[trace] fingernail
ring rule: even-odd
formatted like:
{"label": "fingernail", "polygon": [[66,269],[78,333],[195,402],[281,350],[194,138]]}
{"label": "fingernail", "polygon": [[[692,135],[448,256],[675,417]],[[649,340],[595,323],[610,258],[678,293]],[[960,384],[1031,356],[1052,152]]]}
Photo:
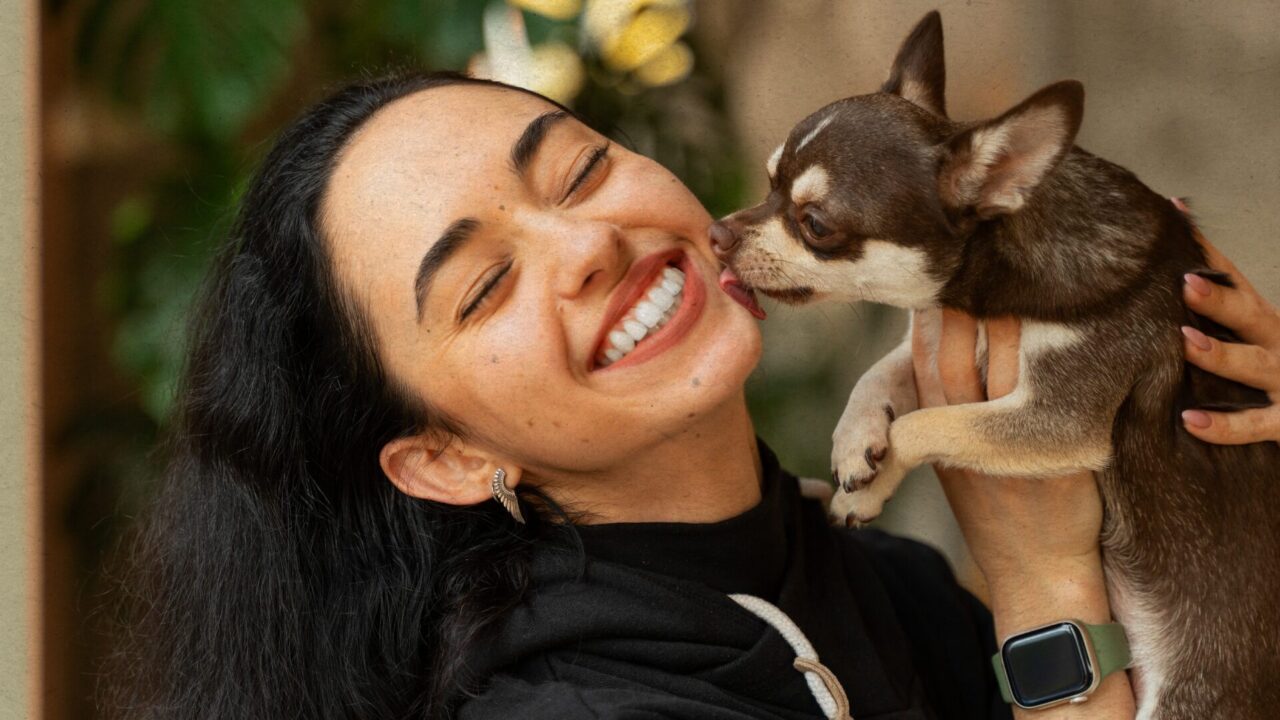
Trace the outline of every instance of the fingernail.
{"label": "fingernail", "polygon": [[1208,296],[1211,291],[1211,286],[1209,282],[1197,274],[1192,273],[1184,274],[1184,281],[1198,294],[1202,296]]}
{"label": "fingernail", "polygon": [[1202,351],[1207,351],[1211,350],[1212,346],[1211,340],[1197,329],[1187,326],[1181,326],[1181,333],[1197,348]]}
{"label": "fingernail", "polygon": [[1208,428],[1211,424],[1211,417],[1208,413],[1198,410],[1187,410],[1182,412],[1182,418],[1185,424],[1201,429]]}

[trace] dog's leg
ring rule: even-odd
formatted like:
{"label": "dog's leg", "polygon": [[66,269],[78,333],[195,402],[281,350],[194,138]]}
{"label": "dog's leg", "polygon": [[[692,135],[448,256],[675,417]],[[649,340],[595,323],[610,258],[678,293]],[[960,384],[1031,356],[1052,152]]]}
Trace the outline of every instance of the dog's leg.
{"label": "dog's leg", "polygon": [[[915,411],[918,406],[912,363],[911,327],[903,342],[864,373],[855,386],[833,434],[832,470],[834,482],[848,492],[871,483],[888,450],[890,425],[896,418]],[[920,313],[912,313],[912,323],[930,321]]]}
{"label": "dog's leg", "polygon": [[997,475],[1051,476],[1082,469],[1101,470],[1110,458],[1109,423],[1105,417],[1087,418],[1065,416],[1050,403],[1034,402],[1027,386],[1023,383],[1010,395],[988,402],[926,408],[900,418],[890,426],[889,451],[871,485],[852,493],[837,492],[831,504],[832,515],[861,523],[878,517],[886,500],[894,493],[907,471],[926,462]]}

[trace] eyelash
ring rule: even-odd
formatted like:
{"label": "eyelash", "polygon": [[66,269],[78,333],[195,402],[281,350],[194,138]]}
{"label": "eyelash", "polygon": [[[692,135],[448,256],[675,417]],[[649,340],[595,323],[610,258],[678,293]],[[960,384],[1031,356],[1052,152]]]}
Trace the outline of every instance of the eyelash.
{"label": "eyelash", "polygon": [[476,297],[464,307],[459,316],[460,321],[464,320],[476,310],[483,305],[486,300],[490,297],[492,291],[511,269],[514,264],[509,261],[504,267],[485,283]]}
{"label": "eyelash", "polygon": [[599,165],[601,160],[605,158],[610,148],[610,143],[605,143],[595,148],[588,160],[586,166],[583,170],[573,181],[561,201],[562,203],[568,200],[573,194],[590,176]]}
{"label": "eyelash", "polygon": [[[502,269],[486,282],[476,297],[464,307],[459,316],[459,321],[464,320],[476,310],[480,308],[488,298],[493,290],[512,268],[513,263],[509,262]],[[605,158],[610,148],[610,143],[606,143],[595,148],[588,160],[586,166],[578,176],[572,182],[562,201],[567,200],[591,175],[600,166],[600,161]]]}

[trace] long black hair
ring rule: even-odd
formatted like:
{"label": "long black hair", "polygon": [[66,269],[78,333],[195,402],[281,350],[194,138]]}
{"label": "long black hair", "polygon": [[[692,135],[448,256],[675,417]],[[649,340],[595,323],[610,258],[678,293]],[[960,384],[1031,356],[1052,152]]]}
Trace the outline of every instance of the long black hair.
{"label": "long black hair", "polygon": [[495,503],[453,508],[400,494],[379,467],[378,450],[391,439],[433,428],[456,433],[460,428],[397,386],[377,357],[368,319],[336,283],[319,220],[321,202],[337,158],[351,135],[379,109],[400,97],[443,85],[494,83],[438,73],[400,75],[351,85],[310,110],[281,134],[244,195],[232,236],[216,261],[193,311],[188,359],[179,391],[166,472],[152,509],[142,524],[125,584],[131,610],[118,645],[104,710],[129,718],[371,718],[444,717],[467,689],[466,648],[489,623],[518,601],[527,588],[530,544],[555,531],[537,506],[526,507],[529,525],[519,526]]}

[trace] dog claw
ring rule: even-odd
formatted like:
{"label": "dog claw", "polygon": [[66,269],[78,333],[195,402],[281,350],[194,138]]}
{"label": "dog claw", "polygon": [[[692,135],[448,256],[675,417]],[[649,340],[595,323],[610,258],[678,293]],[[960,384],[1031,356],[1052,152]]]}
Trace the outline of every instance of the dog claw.
{"label": "dog claw", "polygon": [[887,448],[875,449],[869,446],[864,453],[865,460],[873,472],[878,469],[878,462],[884,459],[887,452]]}
{"label": "dog claw", "polygon": [[877,472],[872,472],[872,474],[864,478],[858,478],[853,475],[836,479],[835,482],[845,493],[852,493],[858,490],[865,488],[871,484],[877,476]]}
{"label": "dog claw", "polygon": [[875,520],[874,516],[869,518],[860,516],[857,512],[851,512],[844,518],[844,524],[847,529],[861,529],[865,527]]}

